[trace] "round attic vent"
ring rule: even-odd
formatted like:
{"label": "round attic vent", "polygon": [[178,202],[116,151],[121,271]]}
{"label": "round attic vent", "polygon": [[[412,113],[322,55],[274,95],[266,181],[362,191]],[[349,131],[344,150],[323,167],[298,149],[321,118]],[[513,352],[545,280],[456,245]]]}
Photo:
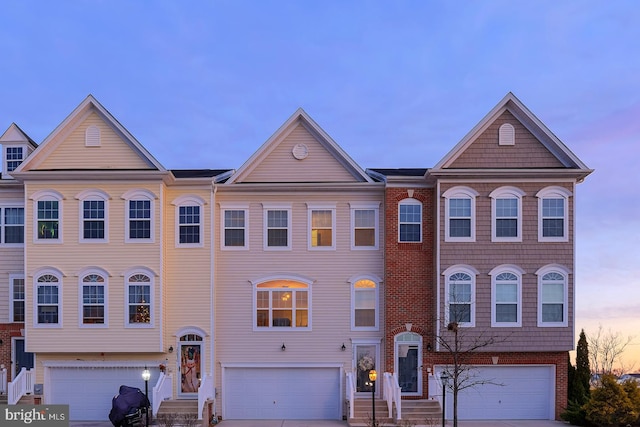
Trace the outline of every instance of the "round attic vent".
{"label": "round attic vent", "polygon": [[295,159],[301,160],[305,159],[308,155],[309,154],[308,149],[308,147],[304,144],[297,144],[293,147],[292,152],[292,153]]}

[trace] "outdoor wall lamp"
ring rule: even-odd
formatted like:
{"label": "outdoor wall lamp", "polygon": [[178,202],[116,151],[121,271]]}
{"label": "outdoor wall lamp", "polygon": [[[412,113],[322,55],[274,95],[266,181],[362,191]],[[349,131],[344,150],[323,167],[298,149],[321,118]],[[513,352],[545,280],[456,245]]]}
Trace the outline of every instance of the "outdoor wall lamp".
{"label": "outdoor wall lamp", "polygon": [[284,343],[283,343],[281,347],[281,350],[284,351],[286,350],[286,347]]}
{"label": "outdoor wall lamp", "polygon": [[173,345],[172,347],[171,345],[168,349],[168,352],[171,353],[174,351]]}
{"label": "outdoor wall lamp", "polygon": [[[341,347],[341,351],[345,351],[346,349],[346,347],[344,343],[343,343]],[[1,345],[1,341],[0,339],[0,343]]]}
{"label": "outdoor wall lamp", "polygon": [[429,353],[432,349],[432,347],[430,343],[428,343],[427,346],[427,351],[429,351]]}

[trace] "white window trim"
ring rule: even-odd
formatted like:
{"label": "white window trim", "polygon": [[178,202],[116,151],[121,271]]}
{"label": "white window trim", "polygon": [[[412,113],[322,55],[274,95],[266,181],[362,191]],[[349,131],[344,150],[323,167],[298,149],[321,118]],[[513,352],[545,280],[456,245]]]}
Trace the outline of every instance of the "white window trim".
{"label": "white window trim", "polygon": [[[555,264],[550,265],[547,265],[537,270],[536,274],[538,278],[538,292],[537,323],[538,327],[568,327],[569,305],[569,280],[570,270],[561,265]],[[543,304],[542,300],[543,276],[552,272],[556,272],[564,276],[564,283],[563,322],[542,322],[542,308]]]}
{"label": "white window trim", "polygon": [[[336,237],[337,235],[336,230],[337,226],[336,221],[336,203],[307,203],[308,223],[307,237],[308,249],[310,251],[330,251],[336,249]],[[332,234],[332,246],[312,246],[312,211],[329,210],[331,211],[332,224],[331,228]]]}
{"label": "white window trim", "polygon": [[[539,191],[536,195],[538,198],[538,242],[569,242],[569,197],[573,196],[570,191],[562,187],[556,186],[550,186],[552,187],[547,187]],[[563,237],[543,237],[543,199],[563,199],[564,200]]]}
{"label": "white window trim", "polygon": [[[3,204],[0,204],[0,247],[10,248],[11,247],[24,247],[26,224],[26,210],[23,202],[12,202],[4,201]],[[23,208],[23,243],[6,243],[6,228],[7,224],[5,224],[5,208]]]}
{"label": "white window trim", "polygon": [[[502,265],[496,267],[489,272],[491,279],[491,327],[522,327],[522,277],[526,272],[519,267],[514,265]],[[516,322],[497,322],[496,317],[496,307],[497,303],[496,298],[496,278],[502,273],[513,273],[517,278],[517,307]]]}
{"label": "white window trim", "polygon": [[[130,328],[135,329],[139,328],[146,329],[144,328],[150,329],[154,328],[155,322],[155,282],[156,276],[154,272],[146,268],[142,267],[140,268],[132,269],[125,273],[124,278],[125,289],[124,296],[124,320],[125,328]],[[148,284],[150,288],[150,299],[149,303],[150,311],[149,315],[150,319],[149,323],[129,323],[129,287],[141,284],[137,282],[130,282],[130,277],[139,274],[149,277],[150,281]]]}
{"label": "white window trim", "polygon": [[[74,197],[79,201],[78,205],[79,211],[79,243],[109,243],[109,226],[108,228],[109,220],[109,201],[111,198],[107,193],[101,190],[93,189],[95,190],[86,190],[79,193]],[[84,201],[104,201],[104,239],[88,239],[84,238],[84,220],[85,222],[83,205]]]}
{"label": "white window trim", "polygon": [[450,300],[449,277],[456,273],[462,273],[470,275],[471,279],[471,290],[470,313],[470,322],[458,322],[458,325],[462,327],[475,327],[476,321],[476,279],[479,272],[474,268],[467,265],[453,265],[443,271],[442,275],[444,276],[444,287],[445,297],[444,295],[445,307],[444,311],[445,313],[446,324],[450,324]]}
{"label": "white window trim", "polygon": [[[380,326],[380,286],[382,279],[376,276],[370,275],[359,275],[349,279],[349,281],[351,292],[351,331],[378,331]],[[356,292],[358,292],[355,287],[356,283],[361,280],[370,280],[376,284],[375,291],[375,323],[373,327],[368,326],[366,327],[359,327],[355,326],[355,302]]]}
{"label": "white window trim", "polygon": [[[262,203],[263,211],[263,249],[266,251],[290,251],[292,248],[292,205],[289,203]],[[273,211],[276,210],[280,210],[287,211],[287,246],[268,246],[268,211]]]}
{"label": "white window trim", "polygon": [[[312,331],[312,288],[313,280],[299,275],[278,275],[276,276],[268,276],[255,280],[250,281],[252,288],[252,297],[253,301],[252,306],[252,316],[253,332],[262,332],[275,331],[279,332]],[[257,295],[258,285],[275,280],[286,280],[299,282],[307,285],[307,302],[308,306],[307,310],[308,322],[308,327],[275,327],[271,324],[267,327],[257,327]]]}
{"label": "white window trim", "polygon": [[[63,203],[64,197],[59,192],[52,190],[41,190],[34,193],[30,198],[33,202],[33,244],[59,244],[63,243]],[[38,201],[58,201],[58,239],[38,239]],[[26,209],[25,214],[26,216]]]}
{"label": "white window trim", "polygon": [[[109,314],[108,295],[109,294],[108,281],[110,276],[108,272],[99,268],[89,268],[78,273],[78,305],[79,309],[78,318],[78,326],[81,328],[86,328],[91,329],[95,328],[100,329],[109,327],[109,319],[108,312]],[[104,287],[104,324],[87,324],[83,323],[83,310],[84,306],[83,295],[83,286],[90,283],[82,282],[85,276],[95,274],[101,276],[105,281],[101,283],[97,282],[97,284]]]}
{"label": "white window trim", "polygon": [[[45,329],[52,328],[62,328],[63,322],[63,276],[62,272],[54,268],[44,268],[34,272],[33,278],[33,327]],[[44,275],[50,275],[55,276],[58,280],[56,285],[58,289],[58,323],[44,324],[38,323],[38,286],[39,288],[38,278]],[[41,285],[47,285],[45,282]]]}
{"label": "white window trim", "polygon": [[[491,198],[492,220],[492,242],[522,242],[522,205],[523,207],[522,199],[526,193],[518,188],[509,186],[505,186],[496,189],[489,194]],[[497,237],[497,221],[496,200],[499,199],[517,199],[517,236],[513,237]]]}
{"label": "white window trim", "polygon": [[[157,197],[155,194],[148,190],[142,189],[134,189],[136,190],[131,190],[122,195],[122,199],[125,200],[124,206],[125,210],[125,243],[155,243],[155,201]],[[129,202],[136,200],[143,200],[145,199],[150,201],[150,238],[144,238],[130,239],[130,209]]]}
{"label": "white window trim", "polygon": [[[28,153],[27,148],[24,144],[2,144],[2,150],[3,162],[2,167],[3,175],[3,179],[10,179],[12,178],[9,174],[14,171],[9,171],[8,162],[9,164],[8,153],[8,148],[22,148],[22,157],[18,166],[23,163],[26,158]],[[10,161],[16,161],[15,159]]]}
{"label": "white window trim", "polygon": [[[416,244],[418,243],[422,243],[423,231],[423,222],[424,208],[423,203],[416,199],[412,198],[408,198],[401,200],[398,204],[398,209],[397,213],[398,215],[398,234],[397,239],[398,243],[406,243],[410,244],[412,243]],[[420,214],[420,220],[419,224],[420,228],[419,235],[420,237],[418,241],[407,241],[401,240],[400,230],[401,228],[400,215],[401,205],[419,205],[421,209]]]}
{"label": "white window trim", "polygon": [[[351,240],[351,250],[379,250],[379,216],[380,202],[350,202]],[[374,210],[374,246],[356,246],[356,242],[355,233],[356,229],[355,224],[355,212],[359,210]]]}
{"label": "white window trim", "polygon": [[[445,198],[445,242],[476,242],[476,197],[480,194],[471,188],[464,186],[457,186],[451,188],[444,192],[442,196]],[[471,208],[470,225],[470,237],[450,237],[450,207],[449,200],[451,199],[471,199],[470,208]]]}
{"label": "white window trim", "polygon": [[[233,251],[242,250],[249,250],[249,203],[220,203],[220,246],[221,250]],[[244,211],[244,246],[226,246],[225,237],[225,211]],[[266,212],[265,215],[265,226],[266,224]],[[266,246],[266,239],[265,244]]]}
{"label": "white window trim", "polygon": [[[175,207],[175,248],[199,248],[204,247],[204,215],[205,217],[204,207],[206,204],[205,200],[198,196],[194,195],[184,195],[175,199],[172,203]],[[180,207],[197,206],[199,207],[199,222],[197,225],[199,229],[199,243],[180,243],[180,219]]]}
{"label": "white window trim", "polygon": [[[10,301],[9,302],[9,323],[25,323],[27,314],[26,307],[26,283],[24,274],[9,274]],[[14,294],[14,280],[18,280],[22,279],[23,281],[25,296],[22,300],[16,300]],[[14,318],[14,301],[22,301],[24,306],[23,310],[25,319],[22,321],[16,321]]]}

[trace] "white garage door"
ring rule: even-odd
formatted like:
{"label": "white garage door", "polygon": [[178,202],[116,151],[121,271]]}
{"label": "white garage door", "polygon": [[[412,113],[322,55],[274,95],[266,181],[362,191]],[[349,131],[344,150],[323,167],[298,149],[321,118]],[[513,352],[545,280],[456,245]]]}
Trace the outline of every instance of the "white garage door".
{"label": "white garage door", "polygon": [[316,368],[312,367],[302,368],[293,367],[285,368],[225,368],[224,387],[225,419],[341,419],[340,396],[340,368]]}
{"label": "white garage door", "polygon": [[[142,379],[142,368],[104,367],[51,367],[50,372],[50,382],[46,385],[51,404],[70,404],[70,420],[108,420],[108,416],[112,406],[112,399],[118,392],[120,385],[125,385],[140,388],[144,394],[145,385]],[[149,398],[151,401],[151,391],[158,378],[158,370],[150,369],[152,375],[149,384]]]}
{"label": "white garage door", "polygon": [[[486,381],[491,383],[478,385],[460,391],[458,398],[458,419],[462,420],[483,419],[555,419],[555,383],[553,366],[483,366],[474,368],[470,372],[473,377],[470,382]],[[447,419],[453,419],[453,395],[449,392],[446,398]]]}

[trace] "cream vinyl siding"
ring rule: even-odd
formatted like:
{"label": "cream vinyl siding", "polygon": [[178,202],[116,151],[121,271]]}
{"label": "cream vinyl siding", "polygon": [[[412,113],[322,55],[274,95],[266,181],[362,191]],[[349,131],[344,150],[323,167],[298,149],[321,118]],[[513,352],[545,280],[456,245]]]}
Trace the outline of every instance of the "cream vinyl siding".
{"label": "cream vinyl siding", "polygon": [[[260,164],[255,167],[248,176],[244,178],[242,182],[355,182],[356,180],[333,155],[310,134],[303,125],[298,124],[268,155]],[[295,159],[291,152],[296,144],[304,144],[308,149],[308,156],[302,160]]]}
{"label": "cream vinyl siding", "polygon": [[[124,274],[137,267],[143,267],[161,275],[160,212],[160,199],[155,200],[155,243],[124,243],[126,202],[121,196],[132,188],[145,189],[160,197],[162,192],[161,184],[138,183],[129,181],[114,183],[96,181],[86,183],[50,182],[43,185],[28,184],[26,188],[27,196],[44,189],[54,189],[62,194],[61,217],[63,244],[41,244],[33,242],[33,208],[27,209],[25,222],[27,253],[28,253],[25,279],[26,297],[26,325],[28,337],[28,351],[35,352],[45,351],[54,352],[110,352],[117,348],[119,352],[136,352],[160,349],[160,292],[162,277],[152,277],[152,289],[154,301],[154,328],[125,328],[126,292]],[[62,279],[62,328],[34,328],[33,303],[34,280],[33,273],[44,267],[51,267],[59,270],[65,275]],[[79,273],[89,267],[98,267],[110,273],[106,290],[109,329],[80,327],[79,286]],[[79,201],[75,198],[77,194],[88,189],[99,189],[110,196],[108,203],[109,243],[79,243]],[[28,198],[27,203],[34,203]]]}
{"label": "cream vinyl siding", "polygon": [[[181,186],[177,188],[169,188],[165,195],[165,271],[166,275],[164,292],[165,308],[165,323],[166,329],[164,351],[171,345],[176,349],[176,331],[186,327],[197,327],[205,331],[209,336],[204,338],[204,345],[207,356],[203,363],[208,362],[209,342],[213,335],[210,330],[211,300],[211,186],[194,188]],[[200,214],[203,228],[203,239],[201,247],[176,247],[177,232],[176,227],[177,208],[172,202],[180,196],[194,196],[203,199],[206,203],[201,208]]]}
{"label": "cream vinyl siding", "polygon": [[[352,365],[352,348],[350,338],[383,338],[384,327],[378,331],[351,331],[351,286],[348,279],[361,274],[383,277],[383,250],[352,251],[350,239],[350,202],[382,201],[382,194],[375,196],[351,193],[338,193],[308,194],[290,193],[285,196],[251,195],[251,200],[233,195],[227,196],[221,189],[216,200],[220,203],[249,203],[249,251],[221,251],[216,254],[216,361],[220,363],[255,363],[258,357],[261,364],[294,364],[302,361],[309,363],[338,363],[350,370]],[[297,276],[313,280],[309,287],[310,309],[310,330],[297,330],[286,328],[254,331],[253,281],[268,277],[282,277],[283,273],[292,278]],[[263,250],[263,203],[292,203],[292,250],[284,252]],[[308,222],[307,203],[331,202],[336,204],[336,251],[311,251],[307,250]],[[216,364],[216,387],[222,387],[220,365]],[[383,310],[379,306],[380,325],[384,325]],[[380,284],[380,292],[384,292],[384,284]],[[219,247],[219,235],[214,246]],[[218,219],[220,210],[217,204],[216,209]],[[346,351],[339,349],[345,343]],[[286,351],[280,349],[284,342]]]}
{"label": "cream vinyl siding", "polygon": [[[538,328],[537,323],[538,297],[538,278],[535,273],[539,268],[552,264],[559,264],[574,272],[573,245],[573,197],[569,198],[569,241],[557,243],[538,242],[538,201],[535,195],[539,190],[551,184],[547,182],[510,182],[510,185],[521,190],[525,193],[522,199],[522,242],[491,242],[492,217],[490,192],[503,186],[503,182],[467,182],[461,183],[441,184],[441,193],[455,185],[465,185],[480,193],[476,199],[476,242],[444,242],[444,198],[441,198],[440,225],[440,273],[453,265],[464,264],[474,267],[479,273],[476,277],[475,314],[476,312],[475,326],[480,331],[491,327],[491,277],[488,273],[496,267],[503,265],[514,265],[525,271],[522,277],[522,327],[509,327],[491,328],[492,336],[507,340],[491,346],[491,351],[567,351],[573,348],[573,325],[574,321],[573,308],[573,273],[568,276],[568,327]],[[440,302],[444,301],[445,276],[439,275]],[[570,184],[561,184],[564,188],[571,189]],[[439,311],[443,313],[444,305]]]}
{"label": "cream vinyl siding", "polygon": [[[100,169],[142,169],[147,170],[151,168],[133,148],[122,140],[118,134],[95,113],[90,113],[88,117],[75,128],[38,167],[39,170]],[[92,125],[100,128],[100,146],[85,147],[85,133],[87,128]]]}

